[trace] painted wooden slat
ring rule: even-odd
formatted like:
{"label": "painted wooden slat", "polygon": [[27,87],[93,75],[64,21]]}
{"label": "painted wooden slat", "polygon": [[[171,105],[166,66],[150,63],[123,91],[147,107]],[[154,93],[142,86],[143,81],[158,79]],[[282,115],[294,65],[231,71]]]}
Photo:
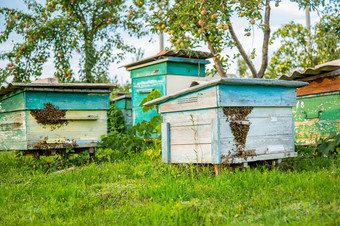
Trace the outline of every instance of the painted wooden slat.
{"label": "painted wooden slat", "polygon": [[171,145],[171,163],[210,163],[212,162],[211,157],[211,144],[201,144],[197,145],[193,144],[188,144],[190,145]]}
{"label": "painted wooden slat", "polygon": [[211,124],[207,124],[205,125],[201,125],[181,126],[171,127],[171,145],[174,144],[179,145],[184,144],[182,145],[189,144],[210,144],[211,142],[212,137],[211,132]]}
{"label": "painted wooden slat", "polygon": [[3,112],[10,112],[14,111],[23,110],[25,109],[25,97],[23,92],[18,92],[17,94],[13,95],[11,95],[7,98],[3,98],[0,102],[0,113]]}
{"label": "painted wooden slat", "polygon": [[216,87],[209,87],[209,88],[198,91],[194,93],[190,93],[180,97],[176,98],[175,100],[166,102],[160,105],[160,112],[162,113],[167,112],[171,112],[182,111],[198,109],[213,108],[217,106]]}
{"label": "painted wooden slat", "polygon": [[44,92],[33,92],[29,91],[31,92],[26,92],[26,109],[32,110],[35,109],[41,109],[45,108],[44,103],[51,103],[57,107],[61,109],[72,110],[105,110],[109,109],[110,105],[109,94],[99,94],[77,93],[66,93]]}
{"label": "painted wooden slat", "polygon": [[166,76],[167,80],[167,95],[176,92],[180,91],[189,87],[193,81],[197,81],[201,79],[201,78],[193,76],[189,76],[173,75],[168,75]]}
{"label": "painted wooden slat", "polygon": [[216,109],[204,109],[200,110],[191,111],[175,112],[170,112],[162,115],[166,116],[163,119],[164,122],[170,122],[172,126],[172,127],[181,126],[192,126],[193,124],[198,125],[206,124],[210,124],[213,119],[217,119],[217,114]]}
{"label": "painted wooden slat", "polygon": [[286,158],[296,157],[298,153],[294,152],[283,152],[285,153],[268,154],[255,156],[251,156],[246,158],[234,158],[224,159],[224,163],[234,164],[238,164],[248,162],[260,161],[269,160],[274,160]]}
{"label": "painted wooden slat", "polygon": [[[290,152],[294,151],[294,147],[293,142],[294,140],[291,134],[290,135],[284,134],[279,134],[271,136],[258,136],[248,137],[245,146],[245,151],[251,153],[255,151],[256,155],[269,154],[274,153],[278,153],[283,151],[286,152],[290,151]],[[235,144],[234,137],[223,137],[220,139],[221,151],[221,156],[231,156],[235,154],[236,148]]]}
{"label": "painted wooden slat", "polygon": [[167,74],[179,75],[188,76],[195,76],[204,77],[205,75],[205,65],[203,64],[182,63],[180,62],[168,62],[167,65]]}
{"label": "painted wooden slat", "polygon": [[28,145],[28,149],[34,149],[34,145],[41,142],[45,141],[48,143],[70,143],[75,142],[80,143],[86,146],[88,143],[92,148],[93,144],[99,141],[101,136],[107,134],[107,118],[106,111],[98,110],[100,111],[67,111],[65,115],[71,118],[77,115],[79,117],[91,115],[97,115],[99,119],[92,121],[68,121],[68,124],[57,127],[52,129],[50,125],[45,126],[38,123],[34,117],[30,114],[27,115],[27,130],[29,131],[27,135]]}
{"label": "painted wooden slat", "polygon": [[131,71],[131,77],[132,79],[137,78],[149,76],[162,75],[166,74],[167,62],[160,62],[162,63],[150,65],[145,67],[135,69]]}
{"label": "painted wooden slat", "polygon": [[211,140],[212,148],[211,153],[212,163],[215,164],[221,164],[221,160],[220,141],[220,136],[219,138],[220,127],[219,120],[215,119],[214,118],[211,122],[212,127],[211,131],[212,130],[211,134],[212,136]]}
{"label": "painted wooden slat", "polygon": [[[292,117],[292,108],[290,107],[254,107],[250,114],[246,117],[249,118],[267,118],[269,122],[270,121],[276,121],[274,120],[278,117]],[[222,119],[226,119],[228,117],[224,114],[223,109],[224,108],[218,108],[218,118]]]}
{"label": "painted wooden slat", "polygon": [[138,107],[140,103],[149,93],[142,93],[138,91],[143,90],[149,90],[150,92],[154,89],[158,89],[162,95],[164,95],[166,91],[166,77],[164,76],[152,76],[154,77],[140,78],[133,79],[132,84],[132,89],[134,90],[132,94],[132,106]]}
{"label": "painted wooden slat", "polygon": [[171,155],[170,136],[170,123],[162,123],[162,161],[165,163],[170,163],[171,161]]}
{"label": "painted wooden slat", "polygon": [[27,146],[26,141],[26,129],[25,112],[23,111],[18,111],[16,112],[12,112],[0,113],[0,151],[3,150],[25,150]]}
{"label": "painted wooden slat", "polygon": [[295,106],[296,102],[296,89],[290,87],[268,86],[243,86],[219,85],[220,98],[218,102],[220,107],[229,106]]}

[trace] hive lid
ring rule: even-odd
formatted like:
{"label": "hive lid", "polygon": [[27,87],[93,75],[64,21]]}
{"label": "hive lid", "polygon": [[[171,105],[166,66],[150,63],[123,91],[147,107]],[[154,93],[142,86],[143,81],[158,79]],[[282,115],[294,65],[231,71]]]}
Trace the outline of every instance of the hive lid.
{"label": "hive lid", "polygon": [[209,82],[197,85],[171,94],[148,102],[143,105],[148,106],[150,106],[162,103],[170,99],[173,99],[183,95],[203,89],[209,87],[220,84],[238,86],[242,85],[251,86],[269,86],[290,87],[295,88],[305,86],[309,84],[310,83],[305,82],[295,81],[290,81],[278,80],[268,79],[250,78],[252,79],[246,78],[221,78],[219,79],[213,80]]}
{"label": "hive lid", "polygon": [[182,61],[190,63],[194,63],[209,64],[210,62],[206,60],[205,59],[213,57],[213,56],[210,52],[196,51],[184,49],[180,50],[166,50],[162,51],[156,55],[125,65],[121,67],[125,67],[128,71],[149,63],[153,62],[168,61]]}
{"label": "hive lid", "polygon": [[0,87],[0,97],[17,90],[23,89],[27,89],[41,91],[45,90],[48,91],[55,91],[76,92],[81,92],[79,91],[87,92],[85,91],[91,92],[96,91],[106,92],[108,93],[112,91],[112,89],[116,87],[117,86],[113,84],[95,83],[10,83],[6,86],[4,86]]}
{"label": "hive lid", "polygon": [[131,95],[122,95],[124,96],[120,96],[111,100],[113,102],[114,102],[124,99],[131,99]]}
{"label": "hive lid", "polygon": [[322,64],[318,65],[312,68],[308,68],[304,71],[295,70],[292,74],[288,75],[283,75],[278,79],[283,80],[293,80],[308,81],[312,81],[322,77],[328,77],[333,76],[340,75],[340,59],[332,61]]}

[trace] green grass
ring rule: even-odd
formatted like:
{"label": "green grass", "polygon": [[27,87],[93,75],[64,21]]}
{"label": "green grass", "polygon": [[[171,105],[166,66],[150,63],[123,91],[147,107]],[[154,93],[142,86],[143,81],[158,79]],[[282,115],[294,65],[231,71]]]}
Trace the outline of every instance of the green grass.
{"label": "green grass", "polygon": [[[112,225],[201,225],[205,224],[212,225],[227,224],[236,225],[243,224],[280,225],[284,224],[311,225],[335,225],[340,223],[339,160],[327,160],[323,159],[290,163],[284,163],[282,168],[270,170],[264,167],[233,172],[225,170],[218,176],[214,176],[212,166],[195,166],[169,165],[161,163],[159,155],[151,151],[123,157],[117,153],[106,150],[105,155],[99,154],[99,159],[107,160],[94,163],[89,163],[72,171],[58,173],[43,162],[52,160],[47,158],[35,163],[31,157],[15,157],[13,152],[0,152],[0,225],[50,224],[95,225],[107,224]],[[289,168],[294,170],[283,170]]]}

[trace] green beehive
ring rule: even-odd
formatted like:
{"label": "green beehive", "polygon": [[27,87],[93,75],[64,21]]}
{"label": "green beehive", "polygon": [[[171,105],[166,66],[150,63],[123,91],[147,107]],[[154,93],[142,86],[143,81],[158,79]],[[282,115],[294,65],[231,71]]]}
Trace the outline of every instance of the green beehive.
{"label": "green beehive", "polygon": [[205,65],[211,63],[205,59],[212,57],[210,53],[184,50],[177,51],[165,51],[155,56],[144,59],[124,66],[130,73],[132,80],[132,105],[133,125],[143,121],[143,120],[148,121],[157,113],[154,111],[143,112],[141,107],[139,107],[141,101],[153,90],[158,89],[162,95],[167,95],[189,87],[192,82],[201,78],[205,77]]}
{"label": "green beehive", "polygon": [[306,145],[314,143],[318,139],[328,137],[333,132],[340,133],[340,59],[323,64],[319,65],[314,68],[310,68],[303,72],[295,71],[291,76],[282,76],[280,79],[288,80],[303,81],[309,82],[309,85],[297,89],[297,103],[295,108],[293,109],[295,121],[295,144]]}
{"label": "green beehive", "polygon": [[124,118],[124,122],[127,127],[131,126],[132,124],[132,107],[131,96],[129,95],[125,95],[118,97],[112,100],[113,103],[116,104],[118,110],[119,109],[122,113]]}
{"label": "green beehive", "polygon": [[50,153],[55,153],[68,148],[85,149],[96,147],[101,135],[107,134],[107,111],[110,105],[109,94],[114,86],[111,84],[87,84],[75,83],[69,84],[65,83],[61,84],[57,83],[13,83],[5,87],[1,87],[0,92],[0,150],[24,150],[29,152],[43,154]]}

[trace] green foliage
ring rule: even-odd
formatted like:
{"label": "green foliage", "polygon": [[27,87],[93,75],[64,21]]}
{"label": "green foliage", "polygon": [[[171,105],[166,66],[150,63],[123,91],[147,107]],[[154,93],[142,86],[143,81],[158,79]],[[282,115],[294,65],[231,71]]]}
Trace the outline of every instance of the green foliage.
{"label": "green foliage", "polygon": [[124,116],[121,110],[117,108],[116,104],[115,103],[111,103],[110,108],[108,112],[108,133],[110,133],[116,131],[119,133],[125,133],[127,128],[127,125],[125,125]]}
{"label": "green foliage", "polygon": [[[221,55],[222,51],[227,48],[243,48],[241,44],[236,41],[237,37],[231,35],[230,31],[232,25],[231,17],[236,16],[241,17],[248,21],[247,27],[241,28],[246,36],[250,36],[254,29],[263,29],[267,27],[264,23],[262,16],[263,11],[267,5],[262,1],[255,0],[249,1],[245,1],[223,0],[224,1],[179,0],[172,4],[169,0],[160,2],[155,0],[150,2],[159,3],[154,7],[150,7],[155,10],[149,20],[151,27],[151,31],[155,33],[162,32],[167,32],[171,37],[170,41],[175,49],[193,49],[201,46],[202,43],[206,44],[211,52],[215,57],[215,69],[212,74],[216,73],[219,62],[225,71],[227,71],[231,61],[236,59],[239,54],[233,55]],[[252,50],[251,56],[243,55],[249,60],[255,55],[255,50]],[[157,10],[161,8],[161,13]]]}
{"label": "green foliage", "polygon": [[[110,63],[114,62],[118,63],[123,59],[126,52],[135,52],[134,48],[125,44],[120,33],[125,31],[131,36],[140,37],[146,33],[142,25],[144,11],[143,4],[136,2],[130,5],[124,0],[101,0],[89,1],[67,0],[47,0],[42,4],[32,0],[24,0],[25,4],[28,8],[28,12],[6,8],[0,8],[0,15],[4,20],[5,30],[0,33],[0,43],[7,42],[11,34],[15,32],[22,37],[23,42],[14,43],[12,50],[1,54],[0,59],[8,61],[8,66],[0,71],[0,82],[4,82],[9,77],[13,76],[15,82],[24,81],[28,81],[41,75],[42,67],[49,57],[53,57],[53,61],[56,69],[54,75],[64,82],[74,81],[73,77],[74,73],[71,68],[70,59],[76,55],[80,56],[80,73],[82,81],[91,82],[105,82],[108,78],[108,70]],[[52,49],[53,55],[49,54]]]}
{"label": "green foliage", "polygon": [[337,133],[333,131],[327,138],[323,139],[321,138],[318,140],[316,142],[312,147],[312,153],[317,156],[324,157],[328,157],[336,155],[340,153],[340,132],[339,134],[335,134]]}
{"label": "green foliage", "polygon": [[[101,138],[102,140],[100,145],[104,148],[110,148],[114,150],[118,150],[125,153],[143,151],[150,149],[160,150],[160,145],[161,123],[162,119],[160,113],[151,118],[149,122],[144,121],[135,125],[130,128],[126,128],[122,121],[123,121],[123,117],[120,112],[116,107],[112,106],[109,112],[109,131],[108,135]],[[141,102],[140,106],[149,101],[162,96],[159,91],[160,90],[155,89],[145,98]],[[155,108],[158,112],[158,106],[148,107],[143,106],[143,111],[145,112],[151,110]]]}
{"label": "green foliage", "polygon": [[266,77],[270,78],[274,78],[279,75],[291,73],[293,70],[300,69],[305,69],[333,60],[340,59],[340,46],[339,42],[340,36],[340,27],[338,15],[339,15],[339,4],[335,4],[334,8],[325,9],[320,20],[312,29],[311,33],[303,25],[292,22],[283,26],[274,33],[271,42],[272,43],[276,40],[281,40],[281,45],[279,49],[275,51],[269,65]]}
{"label": "green foliage", "polygon": [[245,62],[242,58],[238,58],[237,61],[237,75],[241,76],[242,77],[248,77],[249,75],[248,68]]}

